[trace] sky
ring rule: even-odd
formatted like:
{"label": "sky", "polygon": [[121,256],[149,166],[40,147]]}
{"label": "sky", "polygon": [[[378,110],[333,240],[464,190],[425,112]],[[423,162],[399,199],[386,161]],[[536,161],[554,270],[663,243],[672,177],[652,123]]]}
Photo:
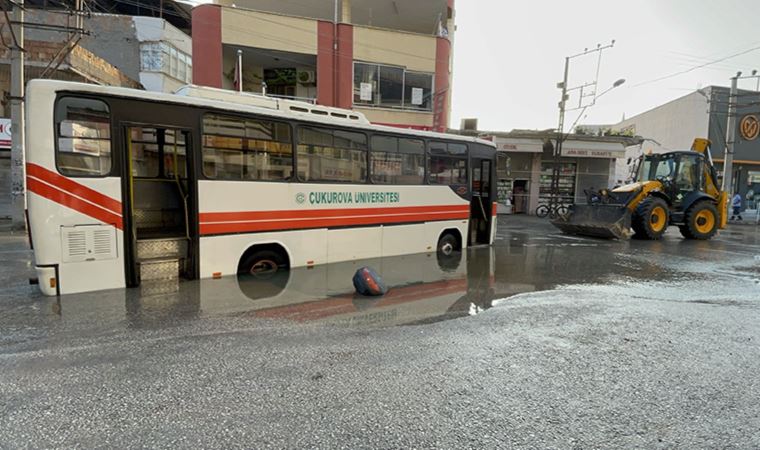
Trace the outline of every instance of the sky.
{"label": "sky", "polygon": [[[760,0],[577,0],[573,1],[551,0],[458,0],[456,4],[456,25],[451,126],[458,129],[462,118],[478,118],[479,130],[508,131],[514,129],[556,129],[558,125],[560,92],[556,84],[562,80],[565,57],[615,41],[614,47],[602,53],[597,92],[602,93],[620,78],[627,80],[623,85],[606,93],[580,117],[578,110],[566,112],[566,130],[579,117],[579,124],[612,124],[635,115],[709,85],[729,86],[731,77],[741,70],[746,76],[754,69],[760,70]],[[594,81],[598,54],[571,59],[569,88]],[[741,80],[739,88],[756,89],[757,80]],[[747,52],[701,68],[696,67],[743,52]],[[572,97],[567,103],[577,105],[578,97]]]}

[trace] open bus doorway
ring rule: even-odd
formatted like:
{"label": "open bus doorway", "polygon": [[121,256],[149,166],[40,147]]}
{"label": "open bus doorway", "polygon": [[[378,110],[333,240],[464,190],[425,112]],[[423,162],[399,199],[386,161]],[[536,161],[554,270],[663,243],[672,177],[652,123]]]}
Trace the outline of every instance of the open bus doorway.
{"label": "open bus doorway", "polygon": [[131,251],[124,253],[133,256],[127,263],[127,286],[139,286],[142,281],[193,278],[193,262],[191,255],[192,242],[190,228],[190,199],[191,187],[189,175],[192,169],[187,158],[191,133],[184,129],[150,126],[125,126],[124,131],[127,160],[128,187],[125,197],[129,220],[125,229],[125,246],[129,246]]}
{"label": "open bus doorway", "polygon": [[475,157],[471,158],[472,188],[472,196],[470,204],[470,228],[469,245],[486,245],[490,244],[493,216],[492,212],[494,197],[492,191],[492,174],[493,168],[492,159],[483,159]]}

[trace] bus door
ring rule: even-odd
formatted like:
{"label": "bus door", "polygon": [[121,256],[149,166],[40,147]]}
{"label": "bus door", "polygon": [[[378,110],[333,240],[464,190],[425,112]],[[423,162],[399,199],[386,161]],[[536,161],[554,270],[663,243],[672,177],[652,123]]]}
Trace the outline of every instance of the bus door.
{"label": "bus door", "polygon": [[470,222],[469,241],[470,245],[490,245],[492,221],[493,217],[492,211],[493,205],[493,197],[491,192],[493,163],[492,159],[479,158],[474,156],[471,159],[471,172],[472,194],[470,208]]}
{"label": "bus door", "polygon": [[125,246],[129,246],[127,267],[127,286],[137,286],[146,281],[159,280],[177,280],[181,278],[193,278],[194,266],[192,255],[192,245],[191,200],[192,186],[190,182],[192,170],[188,156],[190,148],[190,131],[185,129],[155,126],[128,125],[124,127],[127,170],[127,190],[125,202],[129,219],[125,224]]}

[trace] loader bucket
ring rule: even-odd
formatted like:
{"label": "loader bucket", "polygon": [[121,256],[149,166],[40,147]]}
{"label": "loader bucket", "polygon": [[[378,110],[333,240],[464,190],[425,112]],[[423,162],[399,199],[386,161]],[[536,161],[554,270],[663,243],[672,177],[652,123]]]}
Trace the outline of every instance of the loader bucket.
{"label": "loader bucket", "polygon": [[564,233],[611,239],[625,239],[631,236],[631,213],[624,205],[573,205],[567,214],[550,222]]}

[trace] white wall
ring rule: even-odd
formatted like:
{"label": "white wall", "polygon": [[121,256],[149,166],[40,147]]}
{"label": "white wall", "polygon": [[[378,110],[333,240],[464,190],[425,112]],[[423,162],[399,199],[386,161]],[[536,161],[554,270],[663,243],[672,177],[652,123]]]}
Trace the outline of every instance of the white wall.
{"label": "white wall", "polygon": [[187,54],[192,55],[192,38],[163,19],[150,17],[136,16],[133,19],[137,40],[140,42],[151,41],[155,42],[160,41],[165,41],[172,44],[173,46]]}
{"label": "white wall", "polygon": [[[164,42],[170,44],[177,49],[192,57],[192,38],[163,19],[157,18],[137,16],[132,18],[136,36],[138,43],[149,42]],[[174,78],[166,74],[160,72],[146,71],[139,71],[139,80],[146,90],[151,91],[173,93],[179,88],[187,84],[185,81]]]}
{"label": "white wall", "polygon": [[695,137],[708,138],[709,126],[709,107],[708,102],[709,92],[702,93],[696,91],[687,95],[655,108],[630,118],[615,125],[611,128],[621,131],[630,130],[636,135],[656,141],[645,141],[641,147],[629,147],[626,151],[626,158],[618,159],[616,167],[616,181],[624,181],[628,174],[627,158],[635,158],[644,153],[651,151],[655,153],[661,153],[674,150],[689,150]]}

